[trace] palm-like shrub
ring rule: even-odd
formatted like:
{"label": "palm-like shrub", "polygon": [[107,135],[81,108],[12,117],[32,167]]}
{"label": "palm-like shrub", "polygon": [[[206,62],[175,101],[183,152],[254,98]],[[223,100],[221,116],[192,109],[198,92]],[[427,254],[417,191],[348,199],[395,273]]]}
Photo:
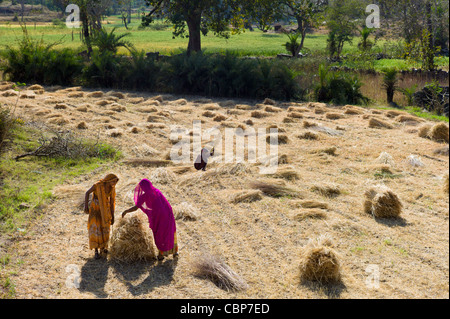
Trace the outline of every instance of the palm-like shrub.
{"label": "palm-like shrub", "polygon": [[124,38],[131,35],[131,33],[126,33],[119,35],[115,34],[116,28],[113,28],[109,34],[104,28],[103,28],[95,32],[92,42],[92,45],[97,46],[100,52],[109,51],[116,54],[119,48],[123,47],[129,50],[133,49],[133,45],[130,41],[124,40]]}
{"label": "palm-like shrub", "polygon": [[299,52],[299,49],[301,45],[298,41],[299,38],[301,34],[300,33],[296,33],[290,34],[292,33],[286,33],[288,37],[289,41],[287,42],[283,45],[290,54],[294,57],[296,57]]}
{"label": "palm-like shrub", "polygon": [[397,84],[398,84],[399,79],[398,78],[398,73],[397,69],[393,68],[387,68],[382,71],[383,73],[383,82],[382,87],[386,90],[387,98],[387,103],[392,103],[393,101],[394,95],[398,88]]}

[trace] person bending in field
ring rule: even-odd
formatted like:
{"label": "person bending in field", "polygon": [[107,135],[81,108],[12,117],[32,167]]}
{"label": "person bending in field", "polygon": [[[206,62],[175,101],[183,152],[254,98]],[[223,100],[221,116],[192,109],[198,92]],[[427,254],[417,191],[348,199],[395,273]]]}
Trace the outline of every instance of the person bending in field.
{"label": "person bending in field", "polygon": [[211,156],[214,156],[214,148],[211,149],[211,151],[207,151],[209,150],[205,148],[203,148],[200,155],[197,158],[194,164],[195,169],[197,170],[201,170],[206,171],[206,167],[209,159]]}
{"label": "person bending in field", "polygon": [[158,256],[158,260],[163,260],[165,256],[172,254],[174,257],[178,256],[178,250],[175,219],[173,213],[172,207],[168,201],[164,196],[159,189],[155,188],[148,179],[142,179],[136,187],[134,193],[134,198],[135,206],[126,210],[121,214],[123,219],[128,213],[136,211],[139,209],[147,215],[149,222],[149,226],[152,230],[154,236],[155,244],[159,252]]}
{"label": "person bending in field", "polygon": [[[115,198],[116,194],[115,187],[119,180],[117,176],[113,174],[109,174],[103,179],[94,184],[85,194],[85,205],[84,212],[89,215],[87,229],[88,227],[89,241],[89,249],[95,249],[95,257],[96,259],[100,258],[99,250],[103,250],[106,255],[110,233],[110,226],[114,224]],[[90,193],[94,194],[89,206]]]}

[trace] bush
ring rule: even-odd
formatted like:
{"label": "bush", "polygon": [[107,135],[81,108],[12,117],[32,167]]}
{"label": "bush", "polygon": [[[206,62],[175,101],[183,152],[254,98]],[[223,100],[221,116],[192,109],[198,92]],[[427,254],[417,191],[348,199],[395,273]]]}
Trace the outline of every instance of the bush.
{"label": "bush", "polygon": [[41,40],[33,40],[29,38],[24,28],[24,37],[17,48],[7,47],[5,54],[6,62],[3,63],[2,67],[4,74],[8,76],[11,81],[19,81],[29,83],[38,83],[46,85],[51,85],[55,84],[64,85],[71,85],[80,73],[82,68],[82,61],[74,51],[70,49],[65,49],[59,50],[53,49],[56,43],[47,45]]}
{"label": "bush", "polygon": [[315,99],[320,102],[333,103],[338,105],[353,104],[364,104],[368,102],[368,98],[362,95],[361,90],[362,83],[356,75],[352,75],[339,71],[335,71],[331,72],[327,67],[322,65],[319,69],[319,83],[315,90]]}

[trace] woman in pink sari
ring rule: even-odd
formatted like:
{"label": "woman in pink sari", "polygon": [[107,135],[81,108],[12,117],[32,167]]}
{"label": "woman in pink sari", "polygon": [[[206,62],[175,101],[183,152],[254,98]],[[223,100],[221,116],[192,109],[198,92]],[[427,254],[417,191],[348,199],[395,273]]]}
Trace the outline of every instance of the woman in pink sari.
{"label": "woman in pink sari", "polygon": [[127,210],[122,213],[122,219],[128,213],[141,209],[148,217],[149,222],[149,226],[152,230],[154,237],[155,243],[159,251],[158,259],[161,260],[166,256],[172,254],[175,258],[178,254],[178,249],[176,231],[176,224],[171,205],[164,196],[159,189],[155,188],[148,179],[142,179],[136,187],[134,193],[134,198],[135,206]]}

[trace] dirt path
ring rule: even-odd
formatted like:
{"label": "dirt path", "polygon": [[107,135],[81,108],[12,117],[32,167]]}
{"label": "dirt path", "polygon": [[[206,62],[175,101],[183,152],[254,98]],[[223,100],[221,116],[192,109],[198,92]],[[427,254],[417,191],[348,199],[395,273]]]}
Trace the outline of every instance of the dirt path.
{"label": "dirt path", "polygon": [[[277,124],[289,140],[278,149],[289,161],[280,168],[290,167],[298,173],[299,179],[285,181],[287,185],[300,191],[304,200],[313,200],[327,203],[326,218],[298,220],[294,217],[305,209],[297,207],[300,199],[266,197],[256,202],[232,204],[230,199],[233,194],[250,188],[250,182],[256,180],[279,180],[279,178],[260,176],[256,165],[211,163],[206,173],[172,164],[166,167],[166,179],[154,175],[157,167],[131,166],[121,162],[55,188],[56,199],[41,218],[37,220],[26,235],[14,244],[15,255],[22,263],[13,279],[18,298],[330,298],[448,298],[449,250],[448,195],[443,192],[443,178],[449,167],[448,156],[435,155],[432,151],[445,145],[418,136],[417,131],[421,123],[399,122],[397,117],[387,117],[386,110],[375,114],[370,110],[359,109],[355,114],[345,114],[344,109],[329,108],[318,104],[285,105],[279,110],[253,102],[213,101],[198,98],[180,99],[176,97],[141,94],[83,91],[77,88],[52,92],[48,88],[21,100],[18,112],[25,120],[45,122],[59,129],[71,129],[87,136],[97,136],[122,149],[126,158],[165,159],[172,145],[170,141],[170,126],[174,124],[191,130],[193,119],[203,120],[202,128],[221,127],[251,127],[247,121],[251,119],[255,128]],[[176,220],[180,245],[180,257],[176,263],[171,257],[160,263],[121,265],[109,261],[93,259],[93,252],[88,250],[86,216],[77,206],[84,191],[110,171],[119,176],[116,218],[132,204],[131,192],[140,178],[151,178],[174,206],[185,202],[195,208],[201,218],[194,221]],[[333,239],[343,267],[343,284],[324,288],[299,283],[300,250],[310,239],[328,233]],[[229,293],[192,274],[192,263],[203,250],[217,253],[248,282],[249,288],[243,292]],[[362,205],[366,188],[378,183],[384,183],[398,195],[404,205],[402,219],[391,221],[376,220],[364,213]],[[375,161],[382,152],[389,152],[394,162],[389,168],[391,175],[378,180],[382,167]],[[327,198],[312,190],[315,185],[331,184],[339,186],[341,194],[334,198]],[[375,265],[380,273],[380,287],[374,290],[366,285],[368,265]],[[367,127],[371,117],[378,117],[393,125],[394,129],[375,129]],[[411,153],[420,156],[424,167],[411,167],[406,160]],[[289,117],[288,106],[298,107],[304,119]],[[318,140],[305,140],[297,136],[311,130],[317,135]],[[314,122],[327,129],[320,131],[304,128],[305,122]],[[335,146],[335,155],[322,151]],[[3,97],[7,103],[14,103],[14,97]],[[333,120],[329,113],[338,113],[340,118]],[[264,117],[254,117],[257,109]],[[79,281],[79,288],[72,286]]]}

